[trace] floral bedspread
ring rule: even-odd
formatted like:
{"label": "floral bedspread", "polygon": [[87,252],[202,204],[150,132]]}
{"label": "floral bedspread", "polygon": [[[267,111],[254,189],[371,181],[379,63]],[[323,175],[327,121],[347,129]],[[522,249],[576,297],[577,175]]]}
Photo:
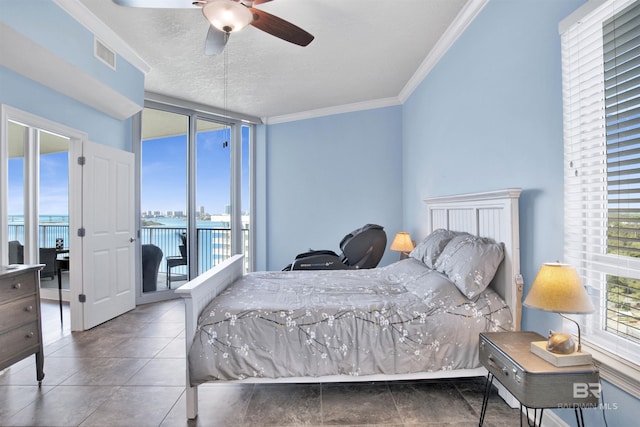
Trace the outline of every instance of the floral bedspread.
{"label": "floral bedspread", "polygon": [[511,313],[504,301],[489,288],[474,301],[467,300],[444,275],[411,258],[381,268],[366,270],[259,272],[246,275],[213,300],[201,313],[195,337],[188,355],[192,385],[215,380],[243,379],[249,377],[314,377],[331,375],[402,374],[478,367],[478,334],[484,331],[510,330]]}

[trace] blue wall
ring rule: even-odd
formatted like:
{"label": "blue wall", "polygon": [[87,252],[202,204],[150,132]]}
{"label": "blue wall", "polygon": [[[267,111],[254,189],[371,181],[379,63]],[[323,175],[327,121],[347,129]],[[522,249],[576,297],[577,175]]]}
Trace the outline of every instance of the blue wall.
{"label": "blue wall", "polygon": [[[296,254],[313,249],[327,249],[339,252],[339,243],[346,234],[367,223],[376,223],[384,226],[388,239],[388,246],[396,232],[401,231],[402,219],[402,184],[400,172],[402,164],[401,107],[397,106],[285,123],[268,126],[264,137],[267,142],[263,155],[266,198],[264,209],[266,216],[266,251],[258,256],[258,266],[273,270],[281,269],[290,262]],[[399,254],[387,250],[381,265],[397,260]]]}
{"label": "blue wall", "polygon": [[83,104],[56,91],[22,76],[4,67],[0,67],[0,103],[9,105],[16,108],[87,133],[90,141],[129,151],[131,151],[132,143],[132,119],[121,121],[107,115]]}
{"label": "blue wall", "polygon": [[[525,282],[525,296],[542,262],[562,260],[563,246],[563,146],[560,39],[558,23],[582,4],[583,0],[541,1],[519,0],[491,0],[403,106],[403,151],[404,227],[419,239],[425,235],[424,197],[515,187],[523,188],[520,204],[521,269]],[[637,400],[604,381],[604,393],[607,402],[616,404],[616,410],[607,410],[606,417],[610,426],[636,425],[640,412]],[[560,328],[559,316],[525,308],[523,314],[523,329],[546,334],[549,328]],[[585,410],[586,423],[591,426],[603,425],[602,410]],[[576,422],[572,410],[556,411],[570,425]]]}
{"label": "blue wall", "polygon": [[[424,236],[425,211],[423,197],[515,187],[523,188],[520,205],[521,270],[525,280],[525,293],[543,261],[562,260],[563,192],[563,152],[560,41],[557,27],[560,20],[582,3],[577,0],[535,2],[529,1],[491,1],[426,78],[405,104],[403,110],[404,160],[404,226],[418,237]],[[524,310],[523,327],[545,333],[550,326],[547,315],[537,311]]]}
{"label": "blue wall", "polygon": [[[38,1],[37,7],[27,7],[24,2],[10,1],[1,1],[0,6],[0,20],[85,73],[98,80],[140,105],[144,102],[144,74],[121,57],[117,56],[117,71],[112,70],[93,56],[93,34],[72,18],[52,1]],[[119,120],[5,68],[0,66],[0,102],[47,119],[87,133],[91,141],[130,151],[132,147],[132,119]]]}
{"label": "blue wall", "polygon": [[[260,137],[262,174],[265,178],[263,209],[267,232],[262,237],[268,258],[267,268],[278,269],[290,261],[288,257],[312,247],[334,249],[342,234],[362,222],[379,221],[365,216],[388,217],[387,231],[390,238],[402,228],[419,241],[426,233],[425,197],[516,187],[524,188],[520,201],[521,271],[525,281],[525,295],[542,262],[563,260],[563,152],[561,70],[559,22],[582,4],[584,0],[492,0],[402,106],[398,128],[398,108],[383,109],[267,126]],[[606,417],[610,426],[636,425],[639,401],[603,380],[603,392],[608,406]],[[523,329],[546,333],[561,326],[559,316],[524,308]],[[604,426],[602,410],[585,410],[587,425]],[[570,426],[575,422],[573,410],[556,410]],[[400,152],[401,160],[396,170],[389,170]],[[353,170],[358,183],[349,178],[348,170]],[[395,260],[395,254],[387,253],[386,262]],[[395,138],[401,137],[403,145],[399,147]],[[399,184],[403,194],[396,193]],[[403,209],[395,208],[400,201]]]}

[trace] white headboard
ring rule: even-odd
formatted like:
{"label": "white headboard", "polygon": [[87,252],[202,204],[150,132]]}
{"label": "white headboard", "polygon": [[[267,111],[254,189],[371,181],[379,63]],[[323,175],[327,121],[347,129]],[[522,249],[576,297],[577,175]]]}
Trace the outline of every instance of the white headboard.
{"label": "white headboard", "polygon": [[428,233],[441,228],[457,231],[464,231],[482,237],[489,237],[505,245],[505,258],[490,286],[508,303],[514,318],[514,330],[520,330],[521,321],[523,284],[520,272],[519,214],[518,201],[522,190],[517,188],[485,192],[429,198],[425,199],[428,211]]}

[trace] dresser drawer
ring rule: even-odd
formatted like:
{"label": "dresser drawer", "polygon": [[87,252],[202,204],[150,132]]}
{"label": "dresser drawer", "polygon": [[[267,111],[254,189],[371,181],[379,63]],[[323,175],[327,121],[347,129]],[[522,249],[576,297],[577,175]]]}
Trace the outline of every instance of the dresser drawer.
{"label": "dresser drawer", "polygon": [[20,275],[0,278],[0,304],[6,301],[36,293],[36,282],[34,274],[22,274]]}
{"label": "dresser drawer", "polygon": [[1,335],[0,336],[0,366],[3,366],[5,361],[12,358],[21,353],[32,349],[36,352],[40,348],[38,322],[36,321],[31,323],[7,332]]}
{"label": "dresser drawer", "polygon": [[2,321],[0,324],[0,334],[19,325],[35,321],[38,319],[38,303],[36,295],[34,294],[23,298],[6,303],[0,307],[2,314]]}

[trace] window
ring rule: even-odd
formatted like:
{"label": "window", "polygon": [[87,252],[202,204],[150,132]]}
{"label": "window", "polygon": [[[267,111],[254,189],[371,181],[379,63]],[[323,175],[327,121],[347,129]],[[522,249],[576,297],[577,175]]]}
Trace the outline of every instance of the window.
{"label": "window", "polygon": [[583,318],[583,338],[595,346],[605,349],[637,367],[640,363],[640,1],[625,1],[589,2],[561,24],[563,83],[565,177],[564,197],[565,205],[565,260],[577,268],[596,306],[596,312]]}
{"label": "window", "polygon": [[250,202],[251,173],[250,168],[251,141],[254,125],[212,113],[147,101],[141,117],[140,166],[141,174],[140,178],[141,244],[158,246],[162,254],[158,267],[157,277],[143,283],[143,293],[172,290],[223,261],[235,253],[245,253],[245,268],[251,269]]}

